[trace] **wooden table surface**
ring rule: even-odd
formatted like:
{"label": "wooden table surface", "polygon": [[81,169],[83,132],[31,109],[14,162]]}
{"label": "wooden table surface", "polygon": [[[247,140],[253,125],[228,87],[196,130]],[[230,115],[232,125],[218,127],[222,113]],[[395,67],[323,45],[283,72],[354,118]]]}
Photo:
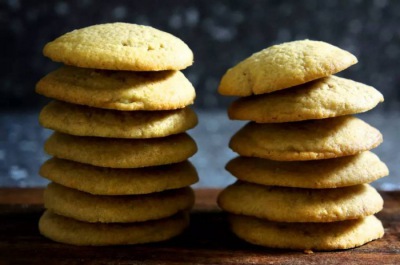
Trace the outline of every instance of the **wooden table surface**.
{"label": "wooden table surface", "polygon": [[43,189],[0,189],[0,264],[130,264],[360,264],[364,265],[373,264],[400,264],[400,192],[380,192],[385,201],[385,209],[377,215],[383,222],[385,229],[385,235],[383,239],[372,242],[361,247],[345,251],[317,252],[310,254],[287,250],[274,250],[251,245],[240,240],[230,233],[224,214],[220,212],[214,201],[219,191],[215,189],[202,189],[196,190],[196,205],[192,214],[190,227],[181,236],[166,242],[132,246],[86,247],[79,247],[53,242],[41,236],[38,231],[37,226],[38,219],[43,211],[42,198]]}

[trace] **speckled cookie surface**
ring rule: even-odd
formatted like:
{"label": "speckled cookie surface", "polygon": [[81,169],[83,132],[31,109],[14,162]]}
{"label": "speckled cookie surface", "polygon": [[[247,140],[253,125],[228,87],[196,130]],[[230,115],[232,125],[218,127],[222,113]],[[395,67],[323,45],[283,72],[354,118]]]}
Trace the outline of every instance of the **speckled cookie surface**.
{"label": "speckled cookie surface", "polygon": [[55,213],[78,220],[88,222],[115,223],[140,222],[164,218],[171,216],[181,211],[190,209],[194,203],[194,194],[192,189],[188,187],[143,195],[116,196],[94,195],[65,187],[55,183],[50,183],[45,190],[44,195],[44,207]]}
{"label": "speckled cookie surface", "polygon": [[369,150],[379,145],[383,140],[380,132],[376,129],[358,118],[351,116],[342,116],[333,118],[287,123],[280,123],[260,124],[251,122],[246,125],[233,136],[229,144],[231,149],[243,156],[256,157],[282,161],[311,160],[325,159],[357,154],[363,151]]}
{"label": "speckled cookie surface", "polygon": [[67,65],[71,65],[79,67],[90,68],[115,70],[146,71],[175,70],[183,69],[189,66],[193,63],[193,54],[189,47],[180,39],[170,34],[148,26],[125,23],[106,23],[87,27],[71,31],[46,44],[43,51],[44,55],[57,62],[61,62]]}
{"label": "speckled cookie surface", "polygon": [[332,222],[346,220],[355,219],[374,214],[382,209],[383,205],[383,200],[377,191],[370,184],[365,184],[334,189],[305,189],[265,186],[243,182],[236,182],[225,189],[221,192],[218,198],[218,204],[224,210],[231,213],[256,217],[272,221],[283,222]]}
{"label": "speckled cookie surface", "polygon": [[167,190],[181,188],[194,184],[198,181],[198,176],[196,171],[192,164],[188,161],[162,166],[131,169],[122,169],[98,167],[62,159],[51,158],[42,165],[40,169],[41,176],[64,186],[85,192],[97,195],[122,195],[145,194]]}
{"label": "speckled cookie surface", "polygon": [[39,117],[39,121],[42,126],[53,130],[72,135],[83,136],[90,136],[120,138],[152,138],[163,137],[184,132],[192,128],[197,125],[198,120],[194,111],[188,107],[182,109],[167,111],[118,111],[101,109],[66,103],[59,101],[53,101],[44,107],[41,112]]}
{"label": "speckled cookie surface", "polygon": [[379,102],[383,102],[383,95],[373,87],[347,79],[334,76],[319,79],[290,89],[267,94],[240,98],[232,103],[228,110],[228,114],[231,119],[240,120],[249,120],[261,123],[288,122],[315,119],[321,119],[364,112],[374,108]]}
{"label": "speckled cookie surface", "polygon": [[227,164],[226,168],[232,175],[241,180],[262,185],[305,188],[315,189],[334,188],[349,186],[372,182],[389,174],[387,166],[372,152],[367,151],[353,156],[348,156],[331,159],[306,161],[289,161],[291,162],[275,161],[266,159],[250,157],[238,157],[232,160]]}
{"label": "speckled cookie surface", "polygon": [[252,55],[227,71],[222,78],[218,90],[221,95],[242,96],[248,96],[254,94],[263,94],[295,86],[320,78],[329,76],[345,69],[357,62],[357,58],[348,52],[325,42],[308,40],[301,40],[274,45]]}
{"label": "speckled cookie surface", "polygon": [[92,223],[82,222],[55,214],[50,211],[46,211],[39,220],[39,229],[41,234],[48,238],[57,242],[75,245],[86,246],[120,245],[135,244],[139,244],[162,241],[169,239],[182,233],[189,224],[189,218],[188,214],[182,213],[163,219],[151,221],[131,223],[110,223],[106,224],[100,223]]}
{"label": "speckled cookie surface", "polygon": [[188,135],[184,133],[161,138],[141,139],[124,139],[74,136],[55,132],[50,137],[45,143],[44,149],[49,154],[59,158],[102,167],[119,168],[135,168],[162,165],[181,162],[195,154],[197,150],[197,146],[194,140]]}
{"label": "speckled cookie surface", "polygon": [[384,235],[384,229],[381,222],[374,216],[369,216],[364,218],[339,222],[325,223],[285,223],[271,222],[251,217],[235,215],[231,215],[229,219],[232,231],[240,238],[250,243],[267,247],[304,250],[326,250],[347,249],[356,247],[380,238]]}
{"label": "speckled cookie surface", "polygon": [[111,71],[81,68],[64,66],[50,73],[41,79],[36,85],[36,92],[44,96],[66,102],[100,108],[122,110],[126,111],[137,110],[166,110],[182,108],[193,103],[196,95],[193,86],[185,76],[179,71],[143,72],[115,71]]}

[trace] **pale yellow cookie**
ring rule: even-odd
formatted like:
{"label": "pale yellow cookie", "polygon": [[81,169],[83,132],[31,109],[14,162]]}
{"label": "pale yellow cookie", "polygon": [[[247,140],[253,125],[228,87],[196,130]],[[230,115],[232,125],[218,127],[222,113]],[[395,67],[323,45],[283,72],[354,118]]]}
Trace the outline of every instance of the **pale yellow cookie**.
{"label": "pale yellow cookie", "polygon": [[220,94],[224,95],[239,96],[248,96],[254,94],[263,94],[299,85],[319,78],[326,77],[341,71],[356,63],[358,58],[346,51],[327,43],[320,41],[304,40],[300,40],[272,46],[252,55],[227,71],[220,82],[218,90]]}
{"label": "pale yellow cookie", "polygon": [[372,152],[367,151],[353,156],[348,156],[331,159],[306,161],[292,161],[288,162],[284,161],[275,161],[266,159],[250,157],[238,157],[232,160],[227,164],[226,168],[232,175],[241,180],[262,185],[319,189],[343,187],[372,182],[389,174],[387,166]]}
{"label": "pale yellow cookie", "polygon": [[57,242],[75,245],[86,246],[124,245],[131,244],[139,244],[163,241],[176,236],[183,232],[185,228],[189,225],[189,215],[186,213],[180,213],[168,218],[144,222],[128,223],[92,223],[82,222],[55,214],[50,211],[46,211],[39,220],[39,229],[41,234],[48,238]]}
{"label": "pale yellow cookie", "polygon": [[229,144],[230,148],[241,155],[246,156],[263,158],[281,161],[312,160],[332,158],[356,154],[376,147],[383,141],[381,133],[376,129],[358,118],[351,116],[342,116],[334,118],[287,123],[283,123],[259,124],[251,122],[246,125],[233,136]]}
{"label": "pale yellow cookie", "polygon": [[188,161],[161,166],[130,169],[122,169],[98,167],[62,159],[51,158],[42,165],[40,169],[40,175],[52,181],[67,187],[97,195],[122,195],[145,194],[167,190],[181,188],[194,184],[198,181],[198,176],[196,171],[192,164]]}
{"label": "pale yellow cookie", "polygon": [[374,108],[379,102],[383,102],[383,95],[374,88],[355,81],[334,76],[319,79],[290,89],[268,94],[239,98],[231,104],[228,110],[228,115],[230,119],[239,120],[249,120],[261,123],[273,123],[298,121],[314,119],[321,119],[364,112]]}
{"label": "pale yellow cookie", "polygon": [[194,203],[194,194],[192,189],[188,187],[160,192],[142,195],[111,196],[101,195],[94,195],[69,188],[63,186],[55,183],[50,183],[45,190],[44,195],[44,207],[55,213],[78,220],[88,222],[115,223],[140,222],[164,218],[171,216],[181,211],[190,209]]}
{"label": "pale yellow cookie", "polygon": [[108,23],[104,24],[95,25],[71,31],[46,44],[43,51],[44,55],[57,62],[61,62],[67,65],[71,65],[79,67],[115,70],[144,71],[176,70],[183,69],[193,64],[193,54],[189,47],[180,39],[170,34],[148,26],[125,23]]}
{"label": "pale yellow cookie", "polygon": [[197,152],[197,147],[195,141],[188,135],[184,133],[161,138],[141,139],[124,139],[74,136],[55,132],[50,137],[45,143],[44,149],[47,153],[56,157],[101,167],[120,168],[135,168],[162,165],[181,162],[187,159]]}
{"label": "pale yellow cookie", "polygon": [[167,110],[183,108],[193,103],[196,95],[195,90],[189,80],[180,71],[142,72],[116,71],[111,71],[71,67],[64,66],[50,73],[41,79],[36,85],[36,92],[47,97],[75,104],[84,105],[100,108],[128,111],[137,110]]}
{"label": "pale yellow cookie", "polygon": [[384,229],[381,222],[374,216],[370,216],[359,219],[328,223],[287,223],[271,222],[251,217],[236,215],[231,215],[229,219],[232,231],[240,238],[252,244],[273,248],[279,248],[305,250],[330,250],[347,249],[357,247],[369,242],[383,237],[384,233]]}
{"label": "pale yellow cookie", "polygon": [[266,186],[239,181],[229,186],[221,192],[218,198],[218,204],[224,210],[231,213],[256,217],[272,221],[283,222],[331,222],[355,219],[374,214],[382,210],[383,204],[383,199],[373,187],[367,184],[331,189],[307,189]]}
{"label": "pale yellow cookie", "polygon": [[152,138],[163,137],[184,132],[192,128],[197,125],[198,120],[194,111],[188,107],[182,109],[167,111],[118,111],[101,109],[66,103],[59,101],[53,101],[44,107],[40,113],[39,120],[40,124],[46,128],[72,135],[83,136],[112,137],[110,138]]}

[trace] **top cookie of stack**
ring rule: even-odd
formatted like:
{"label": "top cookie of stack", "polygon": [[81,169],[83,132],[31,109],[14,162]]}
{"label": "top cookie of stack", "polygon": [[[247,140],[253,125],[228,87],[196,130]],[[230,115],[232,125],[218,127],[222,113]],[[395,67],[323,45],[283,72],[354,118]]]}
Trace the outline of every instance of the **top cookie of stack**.
{"label": "top cookie of stack", "polygon": [[[188,224],[187,212],[194,204],[194,195],[189,186],[199,180],[196,171],[187,159],[197,151],[196,143],[185,131],[195,127],[198,121],[196,114],[188,107],[195,100],[195,90],[180,70],[193,64],[193,53],[183,41],[172,35],[151,27],[125,23],[109,23],[75,30],[64,35],[47,44],[44,48],[44,55],[65,65],[41,79],[36,85],[36,92],[56,100],[44,107],[39,116],[41,126],[57,131],[45,142],[45,151],[54,157],[43,164],[40,171],[42,176],[54,182],[49,185],[45,192],[45,206],[48,210],[38,223],[42,234],[56,241],[80,245],[134,244],[165,240],[180,233]],[[154,229],[160,229],[163,233],[153,234]]]}
{"label": "top cookie of stack", "polygon": [[114,70],[143,71],[181,70],[193,64],[193,54],[189,47],[182,41],[176,37],[170,34],[148,26],[139,25],[124,23],[110,23],[108,24],[96,25],[72,31],[47,44],[43,51],[44,55],[57,62],[61,62],[67,65],[72,65],[77,67]]}
{"label": "top cookie of stack", "polygon": [[[333,75],[357,63],[356,57],[348,52],[327,43],[319,41],[303,40],[275,45],[254,54],[227,71],[222,78],[218,90],[221,95],[241,96],[229,106],[228,114],[231,119],[251,121],[232,137],[229,146],[241,156],[228,163],[227,168],[239,181],[228,187],[219,195],[218,202],[221,208],[233,214],[230,219],[233,231],[240,237],[252,243],[270,247],[323,250],[344,249],[361,245],[383,235],[382,224],[372,215],[382,209],[383,200],[375,190],[367,184],[388,174],[388,168],[370,150],[382,143],[382,136],[379,131],[351,114],[368,111],[384,100],[383,96],[375,88]],[[362,234],[365,229],[369,230],[369,234]]]}

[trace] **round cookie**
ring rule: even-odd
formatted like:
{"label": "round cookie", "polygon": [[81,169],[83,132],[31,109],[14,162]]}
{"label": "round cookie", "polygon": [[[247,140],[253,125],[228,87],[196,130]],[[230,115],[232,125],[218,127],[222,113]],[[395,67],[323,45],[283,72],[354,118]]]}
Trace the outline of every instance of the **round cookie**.
{"label": "round cookie", "polygon": [[334,118],[287,123],[280,123],[260,124],[251,122],[246,125],[235,134],[230,141],[229,146],[232,150],[243,156],[256,157],[281,161],[312,160],[325,159],[351,155],[375,148],[383,141],[381,133],[376,129],[358,118],[351,116],[342,116]]}
{"label": "round cookie", "polygon": [[99,108],[120,110],[124,111],[141,110],[169,110],[183,108],[193,103],[196,95],[195,90],[189,80],[179,71],[143,72],[111,71],[81,68],[64,66],[50,73],[41,79],[36,85],[36,92],[44,96],[62,101],[80,105],[85,105]]}
{"label": "round cookie", "polygon": [[40,169],[40,175],[54,182],[70,188],[96,195],[124,195],[145,194],[186,187],[198,181],[198,176],[196,171],[192,164],[188,161],[156,167],[151,167],[127,169],[107,168],[93,166],[62,159],[58,159],[53,157],[44,163]]}
{"label": "round cookie", "polygon": [[46,44],[43,51],[44,55],[57,62],[61,62],[67,65],[72,65],[77,67],[103,69],[116,70],[141,71],[180,70],[192,65],[193,61],[193,54],[189,47],[180,39],[170,34],[148,26],[125,23],[107,23],[86,27],[69,32]]}
{"label": "round cookie", "polygon": [[182,109],[167,111],[118,111],[101,109],[66,103],[59,101],[53,101],[44,107],[40,113],[39,121],[42,126],[53,130],[72,135],[83,136],[109,137],[114,138],[152,138],[163,137],[184,132],[196,126],[198,121],[195,112],[188,107]]}
{"label": "round cookie", "polygon": [[333,45],[320,41],[304,40],[300,40],[272,46],[252,55],[227,71],[222,78],[218,88],[218,92],[223,95],[236,96],[248,96],[254,94],[261,94],[268,93],[302,84],[319,78],[326,77],[341,71],[356,63],[357,59],[354,55]]}
{"label": "round cookie", "polygon": [[181,162],[187,159],[197,152],[196,142],[186,133],[173,135],[161,138],[141,139],[124,139],[74,136],[55,132],[46,140],[44,148],[47,153],[56,157],[60,158],[102,167],[119,168],[135,168],[162,165]]}
{"label": "round cookie", "polygon": [[375,107],[379,102],[383,102],[383,95],[373,87],[347,79],[334,76],[328,76],[290,89],[268,94],[239,98],[231,104],[228,110],[228,115],[230,119],[237,120],[249,120],[261,123],[273,123],[298,121],[314,119],[321,119],[359,113],[367,111]]}
{"label": "round cookie", "polygon": [[332,222],[359,218],[377,213],[383,208],[383,199],[373,187],[367,184],[353,186],[334,189],[308,189],[265,186],[249,183],[239,181],[229,186],[221,192],[218,198],[218,205],[224,210],[231,213],[256,217],[272,221],[281,222]]}
{"label": "round cookie", "polygon": [[65,187],[55,183],[50,183],[44,191],[44,207],[55,213],[78,220],[88,222],[115,223],[140,222],[164,218],[175,214],[180,211],[188,210],[194,205],[194,194],[192,189],[188,187],[143,195],[116,196],[94,195]]}
{"label": "round cookie", "polygon": [[176,236],[183,232],[185,228],[189,225],[189,215],[186,213],[180,213],[168,218],[150,221],[133,223],[111,223],[107,224],[101,223],[88,223],[79,221],[52,213],[51,211],[45,211],[39,221],[39,229],[41,234],[48,238],[57,242],[82,246],[126,245],[129,244],[139,244],[163,241]]}
{"label": "round cookie", "polygon": [[376,155],[369,151],[355,155],[323,160],[299,161],[301,162],[293,161],[288,162],[280,161],[276,161],[259,158],[243,157],[238,157],[232,160],[227,164],[226,169],[234,176],[240,180],[267,186],[278,186],[317,189],[335,188],[355,185],[372,182],[389,174],[388,168]]}
{"label": "round cookie", "polygon": [[374,216],[370,216],[359,219],[328,223],[285,223],[271,222],[251,217],[236,215],[230,215],[229,219],[232,231],[240,238],[252,244],[273,248],[279,248],[303,250],[330,250],[347,249],[357,247],[369,242],[383,237],[384,233],[384,229],[381,222]]}

